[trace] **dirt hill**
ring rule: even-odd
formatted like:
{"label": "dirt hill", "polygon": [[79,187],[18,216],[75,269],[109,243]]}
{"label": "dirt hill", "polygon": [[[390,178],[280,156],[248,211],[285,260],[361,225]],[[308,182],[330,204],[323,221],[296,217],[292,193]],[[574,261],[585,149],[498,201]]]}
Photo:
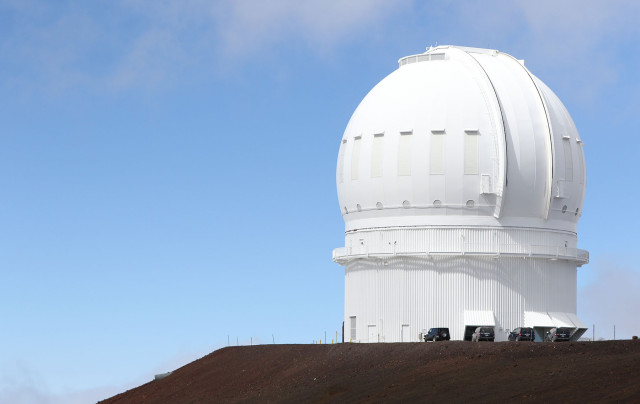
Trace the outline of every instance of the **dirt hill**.
{"label": "dirt hill", "polygon": [[436,400],[440,402],[504,402],[511,399],[558,402],[640,402],[640,340],[621,341],[552,343],[509,342],[493,343],[450,342],[420,343],[308,345],[272,345],[229,347],[218,350],[175,371],[164,379],[153,381],[106,400],[101,403],[240,403],[245,402],[284,403],[334,403],[423,402]]}

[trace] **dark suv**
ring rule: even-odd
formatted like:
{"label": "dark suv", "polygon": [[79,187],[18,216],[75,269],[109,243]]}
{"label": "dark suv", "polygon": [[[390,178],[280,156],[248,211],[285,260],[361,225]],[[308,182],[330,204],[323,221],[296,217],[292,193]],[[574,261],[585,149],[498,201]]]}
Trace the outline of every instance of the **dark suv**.
{"label": "dark suv", "polygon": [[509,333],[508,340],[511,341],[534,341],[535,337],[535,332],[533,328],[525,327],[518,327]]}
{"label": "dark suv", "polygon": [[428,332],[424,337],[424,341],[435,341],[450,340],[450,336],[449,329],[447,328],[431,328]]}
{"label": "dark suv", "polygon": [[475,342],[484,341],[488,341],[493,342],[495,338],[495,336],[494,327],[477,327],[474,332],[472,336],[472,341]]}
{"label": "dark suv", "polygon": [[571,328],[559,327],[561,328],[553,328],[548,332],[546,333],[545,337],[545,341],[554,342],[569,341],[571,337],[572,332]]}

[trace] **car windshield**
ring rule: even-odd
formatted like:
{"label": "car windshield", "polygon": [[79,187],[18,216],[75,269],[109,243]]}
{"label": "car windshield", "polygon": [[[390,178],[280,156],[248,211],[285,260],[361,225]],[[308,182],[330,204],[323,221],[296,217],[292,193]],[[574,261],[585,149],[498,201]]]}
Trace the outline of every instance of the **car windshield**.
{"label": "car windshield", "polygon": [[566,334],[571,332],[570,331],[568,328],[559,328],[557,332],[560,333]]}
{"label": "car windshield", "polygon": [[487,333],[489,333],[493,330],[490,328],[481,328],[480,332]]}

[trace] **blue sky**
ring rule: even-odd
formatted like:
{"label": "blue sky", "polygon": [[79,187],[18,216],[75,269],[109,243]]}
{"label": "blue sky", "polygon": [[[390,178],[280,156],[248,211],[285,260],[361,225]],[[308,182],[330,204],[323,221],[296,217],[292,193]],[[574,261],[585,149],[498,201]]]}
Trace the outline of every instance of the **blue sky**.
{"label": "blue sky", "polygon": [[579,270],[579,314],[585,324],[596,324],[596,337],[611,338],[616,324],[618,339],[640,334],[637,218],[633,208],[640,197],[637,175],[640,117],[640,5],[634,2],[537,1],[534,6],[524,1],[393,1],[371,0],[300,2],[293,0],[256,1],[154,0],[74,1],[0,0],[0,362],[0,403],[82,403],[107,398],[231,343],[308,343],[341,330],[344,286],[342,268],[331,261],[331,250],[344,244],[343,226],[335,190],[335,166],[340,138],[352,112],[367,92],[396,67],[399,57],[422,52],[428,45],[447,44],[495,48],[526,60],[526,66],[557,93],[572,115],[586,145],[587,194],[579,231],[579,246],[591,252],[591,263]]}

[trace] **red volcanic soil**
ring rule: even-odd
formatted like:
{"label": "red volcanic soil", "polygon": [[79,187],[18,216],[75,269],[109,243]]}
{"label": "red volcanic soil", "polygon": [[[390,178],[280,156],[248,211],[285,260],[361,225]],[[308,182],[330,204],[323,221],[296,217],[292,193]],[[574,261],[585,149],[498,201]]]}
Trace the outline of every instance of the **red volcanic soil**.
{"label": "red volcanic soil", "polygon": [[503,402],[513,399],[554,402],[640,402],[640,340],[621,341],[545,343],[518,342],[482,343],[461,342],[310,345],[266,345],[223,348],[176,370],[164,379],[153,381],[103,401],[112,404],[139,403],[317,403],[440,402]]}

